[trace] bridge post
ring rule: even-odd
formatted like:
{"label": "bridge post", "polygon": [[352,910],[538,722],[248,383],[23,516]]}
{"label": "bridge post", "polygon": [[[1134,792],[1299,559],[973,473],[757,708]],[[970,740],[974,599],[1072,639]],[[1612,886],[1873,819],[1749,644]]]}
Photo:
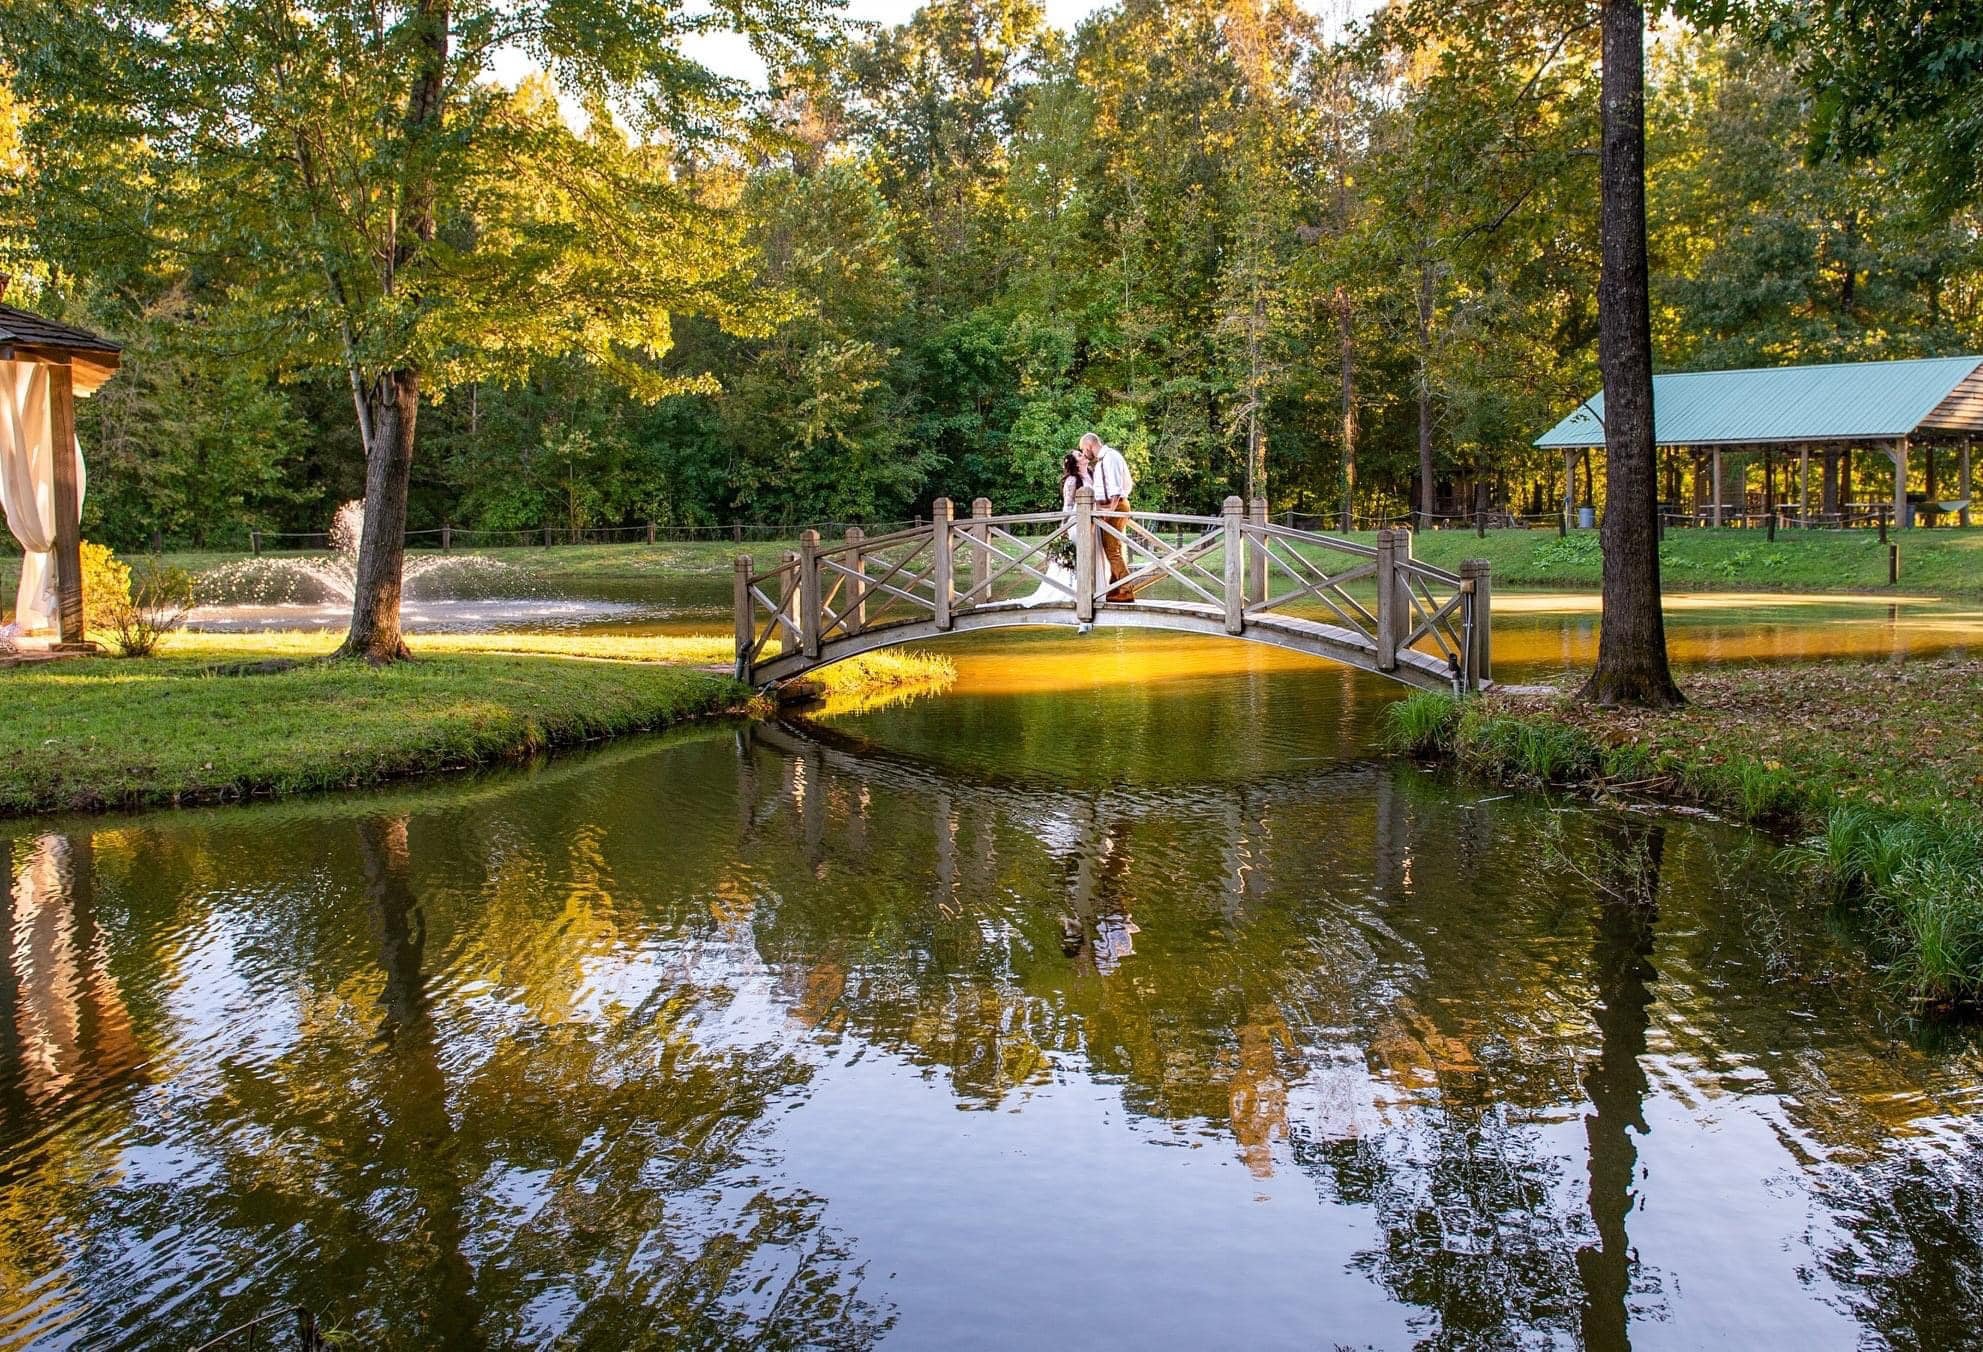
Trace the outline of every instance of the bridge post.
{"label": "bridge post", "polygon": [[1376,664],[1379,671],[1393,672],[1397,665],[1396,655],[1400,633],[1401,608],[1397,585],[1397,531],[1391,528],[1379,528],[1376,538],[1376,579],[1377,595]]}
{"label": "bridge post", "polygon": [[815,658],[819,656],[822,621],[821,590],[819,572],[819,533],[810,529],[801,533],[800,565],[798,583],[800,599],[800,618],[802,651],[807,658]]}
{"label": "bridge post", "polygon": [[736,679],[747,682],[751,674],[750,654],[755,638],[753,604],[750,592],[750,580],[753,564],[750,555],[735,556],[733,587],[736,656],[735,671]]}
{"label": "bridge post", "polygon": [[1239,496],[1228,496],[1223,505],[1225,626],[1229,634],[1240,635],[1244,628],[1244,539],[1242,524],[1245,505]]}
{"label": "bridge post", "polygon": [[990,527],[981,523],[992,515],[992,505],[989,499],[981,496],[972,502],[973,525],[970,529],[972,540],[971,587],[972,605],[979,606],[989,604],[992,600],[987,583],[991,572]]}
{"label": "bridge post", "polygon": [[954,507],[948,497],[934,500],[931,511],[933,604],[936,629],[943,630],[951,628],[954,585],[953,530]]}
{"label": "bridge post", "polygon": [[847,554],[848,566],[855,575],[847,580],[847,596],[846,623],[841,627],[850,636],[860,633],[866,626],[866,572],[863,545],[865,537],[862,527],[848,527],[845,533],[846,542],[851,547]]}
{"label": "bridge post", "polygon": [[1462,584],[1470,593],[1467,603],[1467,637],[1469,648],[1466,658],[1467,690],[1475,693],[1491,681],[1491,581],[1489,560],[1475,559],[1463,561],[1459,569]]}
{"label": "bridge post", "polygon": [[1096,567],[1097,544],[1094,521],[1094,495],[1091,488],[1084,486],[1075,491],[1075,518],[1073,528],[1076,561],[1075,566],[1075,610],[1077,621],[1084,624],[1092,622],[1095,613]]}
{"label": "bridge post", "polygon": [[[1248,552],[1249,558],[1247,599],[1249,604],[1257,607],[1265,604],[1269,594],[1268,587],[1270,562],[1265,535],[1261,534],[1252,541],[1252,547]],[[1268,501],[1263,497],[1255,497],[1250,504],[1250,520],[1257,527],[1263,528],[1269,524]]]}
{"label": "bridge post", "polygon": [[791,583],[780,598],[783,613],[790,622],[790,627],[777,626],[781,649],[790,652],[795,645],[790,635],[803,633],[803,622],[801,614],[802,590],[800,583],[800,571],[801,555],[795,551],[787,551],[781,555],[781,563],[790,566],[792,577]]}

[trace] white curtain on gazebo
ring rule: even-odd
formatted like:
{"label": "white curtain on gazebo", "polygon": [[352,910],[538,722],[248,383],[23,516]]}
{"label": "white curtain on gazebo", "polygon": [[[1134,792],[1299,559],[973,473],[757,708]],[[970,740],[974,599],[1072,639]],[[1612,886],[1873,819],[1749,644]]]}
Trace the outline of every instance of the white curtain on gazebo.
{"label": "white curtain on gazebo", "polygon": [[[0,361],[0,500],[8,526],[25,551],[17,596],[15,622],[22,631],[55,627],[58,608],[52,554],[55,538],[53,438],[46,366],[33,362]],[[79,443],[70,449],[77,459],[78,509],[85,475]]]}

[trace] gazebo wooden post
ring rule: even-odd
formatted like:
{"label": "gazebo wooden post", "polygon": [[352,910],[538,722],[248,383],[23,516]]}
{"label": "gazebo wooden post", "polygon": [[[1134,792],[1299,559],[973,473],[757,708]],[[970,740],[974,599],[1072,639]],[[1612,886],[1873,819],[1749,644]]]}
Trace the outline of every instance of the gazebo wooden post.
{"label": "gazebo wooden post", "polygon": [[1893,443],[1889,451],[1894,465],[1893,520],[1896,528],[1912,525],[1907,515],[1907,481],[1909,442],[1906,437],[1899,437]]}
{"label": "gazebo wooden post", "polygon": [[1800,526],[1808,526],[1810,518],[1809,505],[1810,473],[1810,443],[1804,443],[1800,448],[1799,471],[1799,506]]}
{"label": "gazebo wooden post", "polygon": [[47,371],[54,473],[53,504],[55,519],[54,562],[58,607],[59,642],[63,648],[80,647],[86,642],[79,525],[80,494],[77,471],[73,381],[71,367],[65,362],[50,362]]}
{"label": "gazebo wooden post", "polygon": [[1711,520],[1713,526],[1719,528],[1724,524],[1723,500],[1724,496],[1722,448],[1718,444],[1711,449],[1712,474],[1711,481],[1713,498],[1711,506]]}
{"label": "gazebo wooden post", "polygon": [[1958,511],[1958,525],[1966,529],[1970,524],[1970,509],[1967,504],[1971,496],[1972,481],[1971,476],[1971,449],[1972,437],[1966,434],[1961,442],[1959,468],[1959,497],[1966,504]]}
{"label": "gazebo wooden post", "polygon": [[1575,449],[1566,448],[1564,452],[1564,489],[1563,510],[1565,529],[1575,526],[1577,520],[1576,509]]}

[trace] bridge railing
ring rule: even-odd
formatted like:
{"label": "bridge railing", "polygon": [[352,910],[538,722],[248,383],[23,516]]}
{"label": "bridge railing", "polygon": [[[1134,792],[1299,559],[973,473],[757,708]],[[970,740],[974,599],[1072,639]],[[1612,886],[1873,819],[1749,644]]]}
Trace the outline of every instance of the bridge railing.
{"label": "bridge railing", "polygon": [[[820,658],[834,645],[889,629],[903,641],[951,630],[962,616],[994,611],[1016,624],[1037,613],[1041,622],[1092,621],[1126,593],[1151,610],[1187,617],[1201,631],[1209,622],[1239,636],[1254,625],[1313,634],[1360,664],[1392,674],[1406,661],[1421,684],[1440,664],[1456,690],[1479,689],[1491,676],[1489,571],[1485,562],[1468,562],[1456,574],[1412,558],[1410,531],[1385,529],[1370,543],[1275,524],[1261,502],[1228,498],[1220,515],[1098,511],[1085,488],[1071,511],[996,515],[982,498],[960,519],[947,499],[934,503],[930,523],[869,537],[856,527],[833,543],[808,530],[796,550],[761,568],[747,555],[735,560],[736,672],[747,680],[775,661],[774,677]],[[1122,557],[1125,575],[1112,578],[1107,559],[1111,545]]]}

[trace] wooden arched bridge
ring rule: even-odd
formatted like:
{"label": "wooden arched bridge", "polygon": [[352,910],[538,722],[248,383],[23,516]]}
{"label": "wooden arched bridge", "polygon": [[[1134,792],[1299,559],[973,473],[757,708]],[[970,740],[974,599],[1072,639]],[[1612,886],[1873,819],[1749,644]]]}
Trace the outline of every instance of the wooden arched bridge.
{"label": "wooden arched bridge", "polygon": [[[1427,689],[1470,692],[1490,684],[1489,570],[1486,562],[1467,562],[1457,575],[1413,559],[1409,531],[1379,531],[1374,545],[1273,524],[1259,499],[1249,511],[1239,498],[1227,498],[1221,516],[1098,511],[1084,488],[1072,512],[993,515],[989,501],[978,498],[968,519],[955,519],[949,499],[936,500],[929,524],[871,537],[851,528],[843,541],[824,542],[811,530],[775,564],[760,569],[749,555],[735,561],[736,672],[739,678],[763,686],[875,649],[990,628],[1091,624],[1231,636],[1313,654]],[[1104,538],[1120,544],[1129,572],[1112,583],[1103,554]],[[1107,599],[1133,592],[1133,603]],[[1052,565],[1071,554],[1071,569]]]}

